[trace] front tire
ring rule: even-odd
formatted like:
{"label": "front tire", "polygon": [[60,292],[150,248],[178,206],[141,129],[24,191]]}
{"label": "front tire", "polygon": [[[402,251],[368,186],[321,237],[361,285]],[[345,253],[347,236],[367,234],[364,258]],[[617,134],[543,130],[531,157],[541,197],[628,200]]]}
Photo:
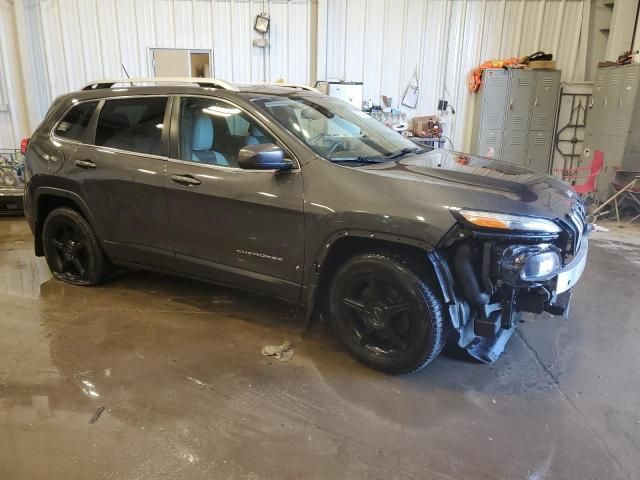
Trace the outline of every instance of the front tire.
{"label": "front tire", "polygon": [[62,207],[54,210],[48,215],[43,226],[42,239],[46,261],[55,278],[75,285],[90,286],[99,284],[105,277],[108,262],[100,245],[90,225],[82,215],[73,209]]}
{"label": "front tire", "polygon": [[402,259],[386,253],[369,253],[349,258],[339,269],[332,282],[329,293],[329,313],[334,329],[353,356],[368,366],[387,373],[400,374],[414,373],[426,366],[441,352],[446,340],[446,329],[441,302],[430,286],[421,278],[408,268]]}

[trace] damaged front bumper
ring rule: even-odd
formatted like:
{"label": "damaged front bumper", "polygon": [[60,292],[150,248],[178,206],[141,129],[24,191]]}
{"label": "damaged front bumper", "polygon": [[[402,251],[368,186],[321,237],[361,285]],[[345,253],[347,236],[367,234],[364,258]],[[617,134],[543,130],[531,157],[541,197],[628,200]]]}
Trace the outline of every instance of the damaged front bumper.
{"label": "damaged front bumper", "polygon": [[442,287],[452,325],[459,335],[459,346],[467,350],[471,356],[484,363],[492,363],[499,357],[513,332],[520,312],[546,313],[568,317],[572,288],[579,280],[585,269],[588,250],[587,235],[583,235],[573,258],[563,262],[560,250],[550,242],[546,242],[510,245],[505,248],[496,249],[495,241],[485,238],[471,247],[469,242],[463,242],[454,249],[449,261],[437,252],[430,253],[430,259]]}
{"label": "damaged front bumper", "polygon": [[575,285],[582,275],[586,266],[587,255],[588,251],[588,241],[587,237],[583,237],[579,252],[560,272],[556,278],[555,294],[561,294],[566,292]]}

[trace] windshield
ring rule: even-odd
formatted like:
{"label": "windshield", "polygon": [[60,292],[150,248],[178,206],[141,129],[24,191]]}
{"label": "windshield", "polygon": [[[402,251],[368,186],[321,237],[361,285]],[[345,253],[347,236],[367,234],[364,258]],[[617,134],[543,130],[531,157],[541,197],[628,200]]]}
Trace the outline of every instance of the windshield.
{"label": "windshield", "polygon": [[424,151],[417,145],[348,103],[331,97],[314,95],[298,95],[291,97],[277,97],[257,99],[253,101],[317,154],[333,162],[377,163],[413,153],[419,153]]}

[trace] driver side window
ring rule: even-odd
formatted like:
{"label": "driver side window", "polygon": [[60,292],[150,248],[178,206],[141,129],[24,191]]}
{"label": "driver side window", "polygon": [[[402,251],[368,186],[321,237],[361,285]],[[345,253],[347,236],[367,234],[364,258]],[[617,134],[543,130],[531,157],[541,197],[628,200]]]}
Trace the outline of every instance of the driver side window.
{"label": "driver side window", "polygon": [[179,141],[179,158],[183,160],[212,165],[238,167],[237,157],[239,152],[244,146],[276,142],[263,129],[240,109],[226,103],[212,99],[200,98],[182,98],[180,102]]}

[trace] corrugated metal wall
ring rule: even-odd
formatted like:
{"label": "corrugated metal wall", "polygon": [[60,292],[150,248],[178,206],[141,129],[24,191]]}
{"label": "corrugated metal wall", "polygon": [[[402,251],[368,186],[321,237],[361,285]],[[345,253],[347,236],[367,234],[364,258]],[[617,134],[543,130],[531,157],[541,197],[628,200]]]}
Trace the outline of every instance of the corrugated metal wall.
{"label": "corrugated metal wall", "polygon": [[[584,42],[580,42],[582,26],[588,24],[589,0],[73,0],[15,0],[22,44],[23,62],[30,126],[36,127],[55,95],[75,89],[92,79],[123,76],[122,63],[133,77],[149,75],[149,47],[172,47],[212,49],[214,76],[234,81],[261,81],[265,70],[268,82],[283,78],[291,82],[310,83],[318,79],[333,78],[364,82],[364,97],[378,99],[382,93],[392,97],[397,105],[413,72],[417,67],[421,87],[417,109],[403,108],[410,116],[435,113],[438,98],[447,98],[457,111],[449,122],[449,133],[457,148],[468,149],[468,123],[472,107],[467,88],[468,74],[473,67],[486,59],[526,54],[540,49],[553,52],[566,80],[584,80]],[[270,48],[265,51],[252,46],[251,41],[259,35],[252,30],[255,15],[264,9],[271,14]]]}
{"label": "corrugated metal wall", "polygon": [[450,118],[449,133],[456,148],[468,149],[471,104],[467,84],[470,71],[485,60],[525,55],[541,50],[553,53],[565,80],[583,80],[585,51],[581,41],[581,30],[588,22],[589,0],[318,0],[318,77],[322,79],[338,79],[364,82],[364,98],[378,100],[382,94],[392,97],[397,106],[413,73],[417,68],[420,88],[419,102],[416,109],[401,107],[410,116],[436,113],[438,98],[450,100],[457,114]]}
{"label": "corrugated metal wall", "polygon": [[14,131],[12,111],[10,104],[9,93],[9,76],[11,72],[7,56],[8,52],[5,50],[12,44],[7,37],[10,33],[10,26],[13,21],[13,5],[4,1],[0,1],[0,148],[5,147],[14,147],[16,144],[16,136]]}
{"label": "corrugated metal wall", "polygon": [[5,76],[8,71],[5,67],[4,56],[1,48],[0,51],[0,130],[0,148],[7,147],[12,147],[16,145],[16,135],[14,134],[12,114],[9,104],[6,85],[6,80]]}
{"label": "corrugated metal wall", "polygon": [[[306,83],[311,81],[311,45],[315,40],[310,37],[314,30],[311,26],[313,6],[310,0],[42,0],[24,0],[25,18],[29,48],[29,74],[38,79],[37,91],[33,92],[35,105],[31,127],[38,122],[55,96],[76,89],[93,79],[123,77],[122,63],[131,76],[150,76],[149,47],[195,48],[213,50],[213,70],[216,77],[238,82],[262,81],[264,71],[268,82],[282,78],[292,82]],[[272,18],[270,34],[271,47],[265,50],[252,46],[252,40],[260,37],[253,29],[255,17],[261,11],[268,11]]]}

